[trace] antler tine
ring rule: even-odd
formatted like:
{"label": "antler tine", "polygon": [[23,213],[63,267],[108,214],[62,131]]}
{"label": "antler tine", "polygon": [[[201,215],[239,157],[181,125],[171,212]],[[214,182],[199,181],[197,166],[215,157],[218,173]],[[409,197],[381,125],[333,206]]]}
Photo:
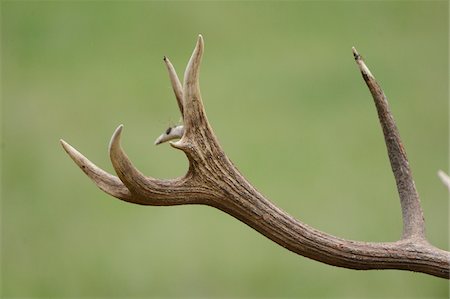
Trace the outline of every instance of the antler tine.
{"label": "antler tine", "polygon": [[132,194],[141,199],[141,202],[147,205],[172,205],[196,203],[199,201],[199,197],[190,197],[185,193],[188,188],[193,186],[189,184],[189,176],[170,180],[161,180],[144,176],[132,163],[123,150],[120,143],[123,125],[119,125],[112,136],[109,147],[110,158],[113,166],[118,176],[125,186],[129,189]]}
{"label": "antler tine", "polygon": [[[184,117],[183,96],[183,88],[174,68],[169,59],[164,55],[164,61],[166,65],[171,83],[177,102],[183,120]],[[157,138],[154,143],[157,145],[174,139],[181,138],[184,134],[184,125],[179,125],[174,127],[170,127]]]}
{"label": "antler tine", "polygon": [[170,61],[168,57],[164,56],[164,61],[166,65],[171,83],[177,102],[182,117],[184,117],[183,98],[183,88],[181,83],[176,73],[175,69]]}
{"label": "antler tine", "polygon": [[192,140],[195,128],[195,130],[202,128],[212,131],[207,120],[202,101],[199,83],[199,71],[204,49],[204,43],[202,35],[199,34],[196,45],[185,71],[183,87],[184,120],[185,136]]}
{"label": "antler tine", "polygon": [[352,48],[354,57],[364,79],[373,97],[377,110],[380,123],[382,127],[389,158],[392,169],[395,179],[400,199],[403,221],[403,239],[415,237],[420,239],[424,239],[425,227],[423,212],[421,208],[419,196],[415,186],[408,160],[394,119],[389,107],[387,99],[383,91],[355,48]]}
{"label": "antler tine", "polygon": [[61,139],[60,142],[66,152],[72,159],[80,168],[97,186],[99,188],[106,193],[112,196],[125,201],[140,204],[141,202],[135,198],[127,188],[120,180],[119,178],[108,173],[102,169],[97,166],[79,152],[68,143]]}

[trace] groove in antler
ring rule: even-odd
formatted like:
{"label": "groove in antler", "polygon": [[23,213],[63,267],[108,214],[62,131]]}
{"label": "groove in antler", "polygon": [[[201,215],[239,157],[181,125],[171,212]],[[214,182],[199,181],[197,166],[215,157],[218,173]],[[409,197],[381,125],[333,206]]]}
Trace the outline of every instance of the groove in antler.
{"label": "groove in antler", "polygon": [[392,169],[395,179],[400,199],[403,221],[403,238],[407,238],[414,237],[424,239],[425,229],[424,217],[420,202],[419,196],[415,186],[408,160],[395,122],[389,107],[387,98],[379,85],[359,54],[353,46],[353,53],[363,78],[367,85],[373,97],[378,113],[380,123],[382,127],[389,158]]}

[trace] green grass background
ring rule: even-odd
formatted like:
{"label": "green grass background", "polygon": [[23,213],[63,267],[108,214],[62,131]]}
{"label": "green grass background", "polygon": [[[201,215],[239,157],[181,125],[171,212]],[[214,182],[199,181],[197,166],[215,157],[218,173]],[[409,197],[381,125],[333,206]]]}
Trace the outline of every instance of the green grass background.
{"label": "green grass background", "polygon": [[112,171],[106,148],[115,126],[124,123],[123,146],[141,172],[164,179],[183,175],[188,165],[183,153],[165,145],[154,147],[153,140],[169,125],[178,122],[179,115],[162,59],[167,54],[182,77],[198,33],[202,33],[206,43],[201,75],[202,94],[208,117],[225,151],[245,176],[266,196],[295,217],[319,229],[341,237],[366,241],[395,241],[401,235],[401,217],[398,197],[372,99],[354,63],[351,47],[355,45],[386,92],[399,127],[421,197],[427,225],[427,235],[431,243],[448,251],[448,194],[435,173],[448,166],[448,1],[250,2],[1,1],[2,137],[1,270],[2,275],[1,294],[4,298],[416,298],[448,298],[448,281],[422,274],[399,271],[356,271],[332,267],[298,256],[282,248],[235,219],[215,209],[200,206],[146,207],[123,203],[100,192],[66,155],[58,141],[62,137],[104,169]]}

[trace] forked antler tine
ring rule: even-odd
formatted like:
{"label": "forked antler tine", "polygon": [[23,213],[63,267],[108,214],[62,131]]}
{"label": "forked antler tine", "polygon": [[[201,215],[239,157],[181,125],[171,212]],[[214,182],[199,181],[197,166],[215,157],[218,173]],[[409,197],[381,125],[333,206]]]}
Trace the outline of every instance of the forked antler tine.
{"label": "forked antler tine", "polygon": [[[170,180],[161,180],[145,176],[135,167],[122,149],[120,142],[123,125],[120,125],[115,131],[112,136],[109,147],[110,158],[113,166],[118,176],[123,183],[130,191],[133,195],[140,199],[140,203],[146,205],[166,205],[187,204],[191,202],[181,197],[178,193],[182,193],[184,190],[186,178],[182,178]],[[192,202],[196,201],[192,198]]]}
{"label": "forked antler tine", "polygon": [[357,63],[363,77],[373,97],[377,110],[380,123],[382,127],[391,167],[395,178],[400,199],[403,221],[403,239],[414,237],[424,239],[424,233],[425,227],[423,213],[421,207],[418,193],[416,189],[407,157],[399,135],[398,129],[389,108],[387,99],[383,91],[368,68],[359,54],[354,47],[352,49],[354,57]]}
{"label": "forked antler tine", "polygon": [[168,57],[164,56],[164,61],[166,65],[171,83],[177,102],[182,117],[184,117],[183,98],[183,88],[181,83],[172,64],[168,58]]}
{"label": "forked antler tine", "polygon": [[108,173],[103,170],[97,166],[70,145],[61,139],[60,142],[64,149],[67,153],[72,159],[89,178],[104,192],[117,198],[129,202],[138,203],[126,186],[121,182],[119,178]]}

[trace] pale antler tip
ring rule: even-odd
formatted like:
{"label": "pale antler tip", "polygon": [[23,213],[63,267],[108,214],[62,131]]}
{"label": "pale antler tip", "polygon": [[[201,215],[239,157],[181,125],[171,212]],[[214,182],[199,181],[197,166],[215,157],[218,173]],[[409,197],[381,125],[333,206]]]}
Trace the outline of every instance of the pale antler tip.
{"label": "pale antler tip", "polygon": [[59,140],[62,146],[66,152],[67,153],[71,156],[73,156],[73,153],[77,151],[69,144],[62,139]]}
{"label": "pale antler tip", "polygon": [[168,56],[163,56],[163,60],[164,62],[167,66],[171,65],[171,64],[170,60]]}
{"label": "pale antler tip", "polygon": [[77,165],[85,171],[86,160],[87,160],[84,156],[73,147],[62,139],[60,139],[60,142],[66,152]]}
{"label": "pale antler tip", "polygon": [[444,171],[440,170],[437,173],[442,182],[449,190],[450,192],[450,179],[449,175],[447,175]]}
{"label": "pale antler tip", "polygon": [[68,145],[67,142],[66,143],[63,139],[59,139],[59,140],[61,144],[64,148]]}
{"label": "pale antler tip", "polygon": [[198,36],[197,45],[203,49],[204,45],[204,40],[202,35],[200,33]]}
{"label": "pale antler tip", "polygon": [[116,128],[116,132],[120,134],[120,133],[122,130],[124,126],[125,125],[121,124]]}
{"label": "pale antler tip", "polygon": [[360,60],[361,58],[360,54],[358,53],[355,47],[352,47],[353,57],[354,55],[355,60]]}
{"label": "pale antler tip", "polygon": [[117,146],[120,142],[121,133],[123,129],[123,124],[122,124],[117,127],[112,136],[109,145],[109,151],[110,153],[112,149]]}
{"label": "pale antler tip", "polygon": [[364,77],[365,76],[370,77],[373,79],[374,77],[369,69],[363,60],[362,56],[358,53],[355,47],[352,47],[352,51],[356,62],[357,63],[360,70]]}
{"label": "pale antler tip", "polygon": [[172,66],[170,61],[168,57],[167,56],[163,56],[163,60],[166,66],[169,70],[169,73],[172,71],[169,69],[173,69],[173,66]]}

